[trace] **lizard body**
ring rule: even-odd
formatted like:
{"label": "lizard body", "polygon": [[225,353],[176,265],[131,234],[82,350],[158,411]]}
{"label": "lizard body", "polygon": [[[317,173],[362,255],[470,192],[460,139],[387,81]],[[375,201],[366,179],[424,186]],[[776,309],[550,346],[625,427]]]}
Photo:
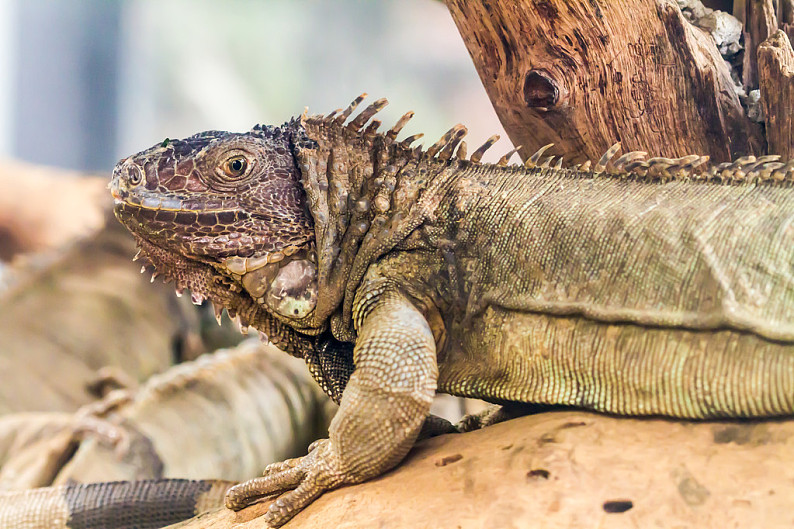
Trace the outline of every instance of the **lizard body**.
{"label": "lizard body", "polygon": [[573,405],[616,414],[686,417],[764,417],[794,414],[794,281],[791,266],[794,243],[794,162],[780,163],[776,157],[746,158],[712,167],[697,155],[671,160],[629,153],[616,159],[612,148],[595,164],[566,169],[539,162],[539,152],[522,167],[478,163],[489,142],[466,159],[463,126],[456,126],[428,150],[410,148],[415,136],[398,143],[395,139],[410,113],[384,135],[376,132],[379,121],[367,122],[386,102],[380,99],[348,122],[360,98],[338,115],[304,116],[281,127],[256,127],[248,133],[206,132],[181,141],[166,141],[118,163],[111,184],[118,218],[133,232],[147,261],[179,290],[189,288],[197,301],[205,298],[268,335],[277,346],[306,360],[314,377],[341,406],[329,429],[329,439],[316,442],[306,457],[268,466],[264,476],[233,488],[226,504],[236,509],[261,496],[293,489],[273,503],[265,518],[273,525],[281,525],[325,490],[371,478],[396,465],[413,445],[436,390],[498,402],[513,401]]}

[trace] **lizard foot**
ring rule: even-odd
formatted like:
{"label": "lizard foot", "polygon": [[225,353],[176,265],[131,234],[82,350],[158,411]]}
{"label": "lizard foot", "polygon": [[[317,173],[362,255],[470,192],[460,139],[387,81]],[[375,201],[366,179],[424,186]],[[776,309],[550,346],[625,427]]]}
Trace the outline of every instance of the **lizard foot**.
{"label": "lizard foot", "polygon": [[523,416],[536,414],[565,408],[561,406],[530,403],[510,403],[502,405],[493,404],[481,412],[464,416],[455,426],[458,431],[464,433],[480,429],[495,424]]}
{"label": "lizard foot", "polygon": [[360,481],[353,479],[337,468],[332,445],[329,439],[322,439],[310,444],[308,455],[300,458],[291,459],[269,465],[260,478],[255,478],[232,487],[227,493],[225,501],[227,508],[237,511],[260,499],[283,494],[271,504],[263,519],[272,527],[279,527],[284,524],[323,493],[344,484]]}

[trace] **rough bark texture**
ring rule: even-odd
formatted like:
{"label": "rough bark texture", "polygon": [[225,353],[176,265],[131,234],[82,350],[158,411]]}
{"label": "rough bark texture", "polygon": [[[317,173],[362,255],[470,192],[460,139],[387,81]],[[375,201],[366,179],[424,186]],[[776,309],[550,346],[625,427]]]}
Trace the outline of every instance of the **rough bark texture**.
{"label": "rough bark texture", "polygon": [[[580,412],[556,412],[521,418],[463,435],[447,435],[420,443],[398,469],[376,480],[326,493],[288,524],[289,529],[375,527],[494,528],[525,527],[689,527],[709,528],[738,527],[790,527],[792,519],[790,506],[794,491],[794,469],[789,463],[794,455],[794,422],[702,423],[616,418]],[[265,502],[236,513],[224,509],[199,516],[172,529],[258,529],[267,527],[259,515],[268,508]]]}
{"label": "rough bark texture", "polygon": [[766,133],[770,152],[782,155],[783,159],[794,158],[794,117],[791,112],[794,107],[794,51],[788,37],[782,30],[778,30],[758,48],[758,61],[760,81],[760,86],[766,124]]}
{"label": "rough bark texture", "polygon": [[554,154],[561,154],[575,163],[597,158],[616,141],[621,141],[625,150],[642,150],[654,155],[673,157],[695,154],[710,155],[715,162],[762,151],[764,141],[760,132],[745,116],[729,74],[729,67],[720,56],[710,36],[686,22],[673,0],[600,0],[573,2],[562,0],[516,2],[503,0],[489,2],[446,0],[448,6],[473,59],[490,98],[513,144],[523,146],[522,156],[527,157],[539,147],[550,142],[556,143]]}
{"label": "rough bark texture", "polygon": [[776,0],[747,0],[745,4],[745,16],[744,44],[746,50],[744,58],[743,78],[745,89],[750,90],[759,87],[759,71],[757,51],[759,45],[777,30],[778,24],[776,14]]}

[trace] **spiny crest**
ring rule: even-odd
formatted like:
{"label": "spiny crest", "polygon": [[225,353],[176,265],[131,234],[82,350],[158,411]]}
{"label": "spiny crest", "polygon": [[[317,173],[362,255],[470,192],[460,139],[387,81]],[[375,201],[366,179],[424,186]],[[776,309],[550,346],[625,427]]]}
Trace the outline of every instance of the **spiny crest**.
{"label": "spiny crest", "polygon": [[[714,165],[708,164],[709,156],[691,155],[678,158],[654,157],[646,159],[648,153],[641,151],[632,151],[615,158],[621,147],[619,141],[609,148],[596,163],[589,161],[565,168],[580,173],[586,173],[596,176],[606,176],[661,181],[685,179],[731,183],[754,182],[794,182],[794,159],[783,163],[778,155],[754,156],[745,156],[733,161]],[[454,157],[459,160],[466,161],[467,145],[463,139],[467,132],[465,125],[457,124],[426,150],[416,148],[416,155],[422,154],[445,162]],[[346,125],[347,129],[370,137],[376,135],[381,122],[375,119],[364,129],[364,125],[378,112],[389,103],[384,97],[370,105]],[[563,157],[549,156],[540,161],[544,154],[554,144],[548,144],[538,149],[523,165],[526,169],[541,168],[563,169]],[[364,93],[355,99],[344,111],[338,109],[321,119],[327,123],[333,122],[341,127],[368,94]],[[468,161],[474,164],[480,164],[484,154],[501,138],[494,134],[472,153]],[[398,134],[415,114],[411,111],[402,116],[394,126],[382,136],[390,142],[395,142]],[[495,165],[505,167],[513,155],[520,151],[522,147],[518,146],[502,156]],[[424,134],[414,134],[398,143],[407,150]]]}
{"label": "spiny crest", "polygon": [[[780,161],[780,155],[752,156],[745,156],[733,161],[716,164],[708,164],[709,156],[691,155],[678,158],[654,157],[646,160],[647,153],[640,151],[633,151],[625,154],[612,161],[620,148],[619,142],[608,149],[591,170],[595,174],[603,174],[623,178],[636,178],[665,181],[677,179],[689,179],[699,181],[711,181],[723,183],[762,182],[794,182],[794,159],[786,163]],[[581,171],[590,171],[590,161],[585,164],[573,168]]]}
{"label": "spiny crest", "polygon": [[[345,125],[346,120],[351,117],[358,106],[366,97],[365,92],[353,100],[344,110],[337,109],[324,116],[307,116],[305,111],[302,119],[312,123],[334,124],[367,137],[372,137],[378,134],[378,129],[381,124],[379,120],[369,120],[389,103],[386,98],[382,98],[375,101]],[[461,124],[456,124],[428,149],[424,150],[417,148],[414,152],[445,162],[454,157],[459,160],[466,160],[467,154],[467,145],[463,139],[468,132],[466,127]],[[425,135],[420,133],[409,136],[399,142],[395,141],[398,135],[414,115],[414,111],[409,111],[400,118],[386,133],[380,136],[390,143],[396,143],[406,150],[411,149],[412,144]],[[474,151],[469,159],[471,163],[478,164],[487,150],[498,140],[500,136],[496,135],[489,138],[484,144]],[[500,161],[500,165],[506,165],[507,159],[519,149],[515,149],[503,158],[504,162]],[[364,128],[368,121],[369,125]]]}

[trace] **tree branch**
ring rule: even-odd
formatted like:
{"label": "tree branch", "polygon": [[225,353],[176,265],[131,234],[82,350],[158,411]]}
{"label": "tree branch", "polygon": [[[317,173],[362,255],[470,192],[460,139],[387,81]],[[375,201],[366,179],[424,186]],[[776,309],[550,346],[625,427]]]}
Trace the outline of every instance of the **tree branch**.
{"label": "tree branch", "polygon": [[710,155],[716,162],[763,150],[764,140],[759,128],[745,117],[727,65],[718,52],[711,36],[687,23],[673,0],[544,0],[519,2],[507,0],[446,0],[448,6],[501,121],[514,144],[523,146],[522,156],[526,157],[539,147],[550,142],[574,162],[598,158],[614,141],[621,141],[625,150],[644,150],[650,154],[673,157],[695,153]]}

